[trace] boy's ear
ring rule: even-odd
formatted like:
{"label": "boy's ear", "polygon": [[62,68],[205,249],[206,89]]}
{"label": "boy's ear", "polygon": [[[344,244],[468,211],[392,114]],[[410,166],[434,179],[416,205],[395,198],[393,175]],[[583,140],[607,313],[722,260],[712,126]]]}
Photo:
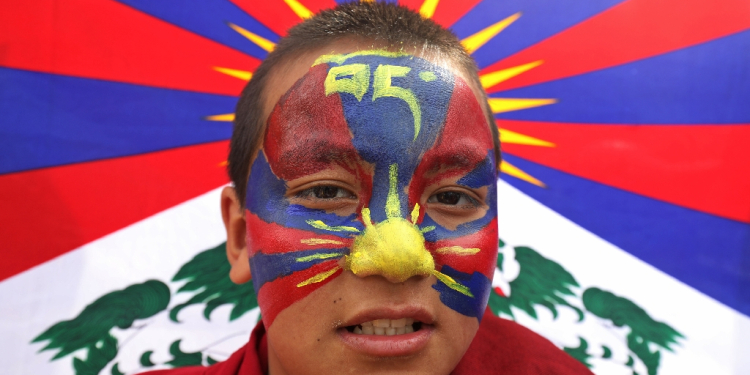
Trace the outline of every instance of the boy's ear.
{"label": "boy's ear", "polygon": [[246,223],[244,215],[244,211],[233,187],[227,186],[222,190],[221,197],[221,206],[222,216],[227,235],[226,249],[229,262],[231,266],[229,277],[235,283],[239,284],[247,282],[251,279],[251,274],[247,249],[246,236]]}

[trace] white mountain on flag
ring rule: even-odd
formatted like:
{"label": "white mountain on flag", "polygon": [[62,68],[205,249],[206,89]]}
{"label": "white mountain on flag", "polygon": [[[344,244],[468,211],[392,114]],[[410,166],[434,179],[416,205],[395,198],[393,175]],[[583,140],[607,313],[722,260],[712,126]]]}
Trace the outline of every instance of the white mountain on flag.
{"label": "white mountain on flag", "polygon": [[[147,370],[210,363],[227,358],[233,351],[245,343],[259,315],[251,284],[236,286],[229,281],[218,204],[218,189],[114,233],[0,284],[0,298],[11,302],[0,308],[0,313],[20,322],[31,319],[31,323],[14,326],[1,347],[2,359],[10,373],[87,374],[129,374]],[[500,254],[494,290],[489,307],[498,315],[515,320],[540,333],[599,374],[639,374],[732,373],[741,356],[731,350],[736,331],[750,327],[748,319],[649,266],[567,220],[500,181],[501,232]],[[663,298],[653,298],[653,285],[663,290]],[[710,346],[721,342],[722,351]],[[45,293],[34,296],[33,288]]]}

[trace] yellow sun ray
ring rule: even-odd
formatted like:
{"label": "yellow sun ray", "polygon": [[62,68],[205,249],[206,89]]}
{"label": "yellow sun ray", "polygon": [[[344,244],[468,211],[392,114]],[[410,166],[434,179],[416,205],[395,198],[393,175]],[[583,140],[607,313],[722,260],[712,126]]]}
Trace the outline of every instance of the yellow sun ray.
{"label": "yellow sun ray", "polygon": [[518,12],[494,24],[489,26],[482,30],[468,37],[464,38],[461,42],[469,54],[471,54],[481,47],[491,39],[506,28],[521,16],[521,12]]}
{"label": "yellow sun ray", "polygon": [[298,1],[296,0],[283,0],[291,9],[296,15],[302,19],[306,19],[311,17],[315,14],[307,8]]}
{"label": "yellow sun ray", "polygon": [[332,244],[339,245],[341,245],[345,244],[341,241],[328,239],[310,238],[312,239],[303,239],[300,241],[302,244],[311,245]]}
{"label": "yellow sun ray", "polygon": [[327,259],[339,257],[343,256],[343,253],[326,253],[322,254],[315,254],[303,257],[297,258],[296,261],[299,262],[308,262],[314,260]]}
{"label": "yellow sun ray", "polygon": [[451,246],[449,247],[442,247],[435,250],[437,254],[442,254],[463,255],[461,256],[470,255],[474,255],[480,252],[480,248],[465,248],[458,246]]}
{"label": "yellow sun ray", "polygon": [[249,81],[252,76],[252,72],[247,71],[228,68],[220,67],[213,67],[213,69],[224,74],[240,79],[244,81]]}
{"label": "yellow sun ray", "polygon": [[487,89],[536,67],[542,64],[544,60],[537,60],[529,63],[484,74],[479,77],[483,88]]}
{"label": "yellow sun ray", "polygon": [[410,215],[411,221],[415,225],[417,221],[419,216],[420,207],[418,203],[416,203]]}
{"label": "yellow sun ray", "polygon": [[436,229],[436,227],[434,226],[426,226],[428,227],[421,228],[420,231],[422,233],[426,233]]}
{"label": "yellow sun ray", "polygon": [[429,19],[432,18],[439,2],[439,0],[425,0],[422,4],[419,10],[420,15],[425,18]]}
{"label": "yellow sun ray", "polygon": [[521,98],[489,98],[488,101],[492,111],[495,114],[537,107],[556,103],[557,99],[543,99]]}
{"label": "yellow sun ray", "polygon": [[354,227],[344,226],[330,226],[326,224],[320,220],[313,220],[311,219],[306,221],[308,224],[317,229],[339,232],[343,231],[350,232],[360,232],[360,230]]}
{"label": "yellow sun ray", "polygon": [[451,277],[440,272],[435,269],[432,273],[435,277],[446,285],[450,288],[470,297],[474,297],[470,290],[465,286],[457,282]]}
{"label": "yellow sun ray", "polygon": [[555,144],[553,143],[536,138],[518,133],[505,129],[500,129],[500,140],[502,144],[516,144],[533,146],[548,147],[555,147]]}
{"label": "yellow sun ray", "polygon": [[218,164],[219,167],[225,167],[229,164],[227,159],[226,161],[225,159],[225,161],[223,161],[219,163]]}
{"label": "yellow sun ray", "polygon": [[505,161],[501,161],[500,171],[514,177],[518,178],[522,180],[533,184],[540,187],[547,187],[544,183]]}
{"label": "yellow sun ray", "polygon": [[261,48],[268,52],[272,51],[275,47],[275,43],[272,42],[264,38],[241,27],[230,22],[227,22],[228,26]]}
{"label": "yellow sun ray", "polygon": [[334,268],[328,271],[320,273],[298,284],[297,283],[297,287],[301,287],[316,283],[322,282],[331,276],[335,273],[341,268],[339,267],[334,267]]}
{"label": "yellow sun ray", "polygon": [[223,114],[207,116],[203,119],[210,121],[233,122],[235,115],[234,113],[230,113],[228,114]]}

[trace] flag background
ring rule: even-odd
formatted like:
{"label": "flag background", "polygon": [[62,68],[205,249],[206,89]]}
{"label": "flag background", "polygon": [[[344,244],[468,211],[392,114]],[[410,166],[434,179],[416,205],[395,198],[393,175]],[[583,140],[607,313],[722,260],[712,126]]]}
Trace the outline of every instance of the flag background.
{"label": "flag background", "polygon": [[[542,0],[409,0],[403,2],[455,31],[476,59],[501,131],[505,160],[499,198],[502,259],[496,277],[495,312],[534,328],[600,373],[747,373],[750,360],[740,354],[750,350],[750,155],[750,3],[742,0],[609,0],[582,2]],[[125,373],[219,359],[244,342],[258,312],[237,296],[241,291],[199,281],[187,266],[195,256],[223,243],[217,189],[227,183],[224,164],[236,97],[274,42],[303,17],[335,4],[330,0],[229,1],[37,0],[2,4],[0,15],[0,146],[1,239],[0,292],[3,332],[8,332],[0,346],[0,363],[12,373]],[[85,310],[102,296],[156,279],[169,289],[165,307],[152,315],[137,316],[120,328],[93,319],[107,335],[87,338],[76,332],[31,343],[55,323],[74,319],[85,311],[98,317],[112,312],[103,308]],[[633,303],[605,314],[591,300],[599,289]],[[57,359],[60,347],[45,344],[83,340]],[[114,355],[105,355],[109,334],[117,340]],[[109,358],[98,368],[94,358]],[[201,295],[215,287],[223,293]],[[615,318],[616,311],[632,312]]]}

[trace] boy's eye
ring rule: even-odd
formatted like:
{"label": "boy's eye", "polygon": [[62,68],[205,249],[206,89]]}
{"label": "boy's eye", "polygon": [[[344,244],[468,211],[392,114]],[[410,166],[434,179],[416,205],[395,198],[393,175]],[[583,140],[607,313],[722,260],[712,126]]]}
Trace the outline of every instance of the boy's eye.
{"label": "boy's eye", "polygon": [[297,195],[297,197],[311,199],[309,198],[322,199],[355,199],[356,197],[353,193],[343,188],[335,186],[329,185],[324,185],[322,186],[317,186],[313,187],[300,191]]}
{"label": "boy's eye", "polygon": [[429,203],[438,203],[451,206],[478,206],[479,204],[475,199],[464,193],[455,191],[443,191],[445,192],[440,192],[429,197],[427,201]]}

